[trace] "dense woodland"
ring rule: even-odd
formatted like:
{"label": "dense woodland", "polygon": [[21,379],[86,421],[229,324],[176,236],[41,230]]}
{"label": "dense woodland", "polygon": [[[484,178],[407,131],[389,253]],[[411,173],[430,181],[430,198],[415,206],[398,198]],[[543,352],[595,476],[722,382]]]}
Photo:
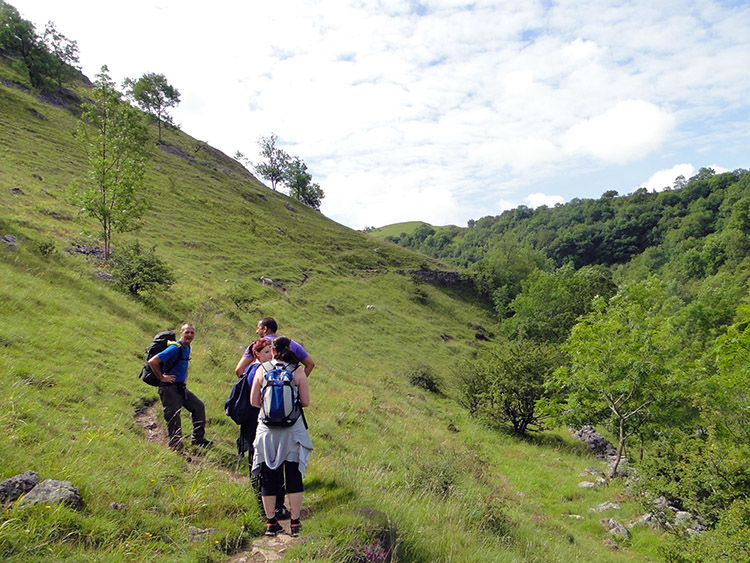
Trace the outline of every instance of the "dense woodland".
{"label": "dense woodland", "polygon": [[706,167],[691,179],[677,178],[675,185],[655,194],[642,189],[624,197],[608,191],[599,199],[579,199],[551,208],[519,208],[470,222],[468,228],[419,226],[412,232],[389,238],[394,242],[472,271],[478,290],[492,303],[505,331],[491,357],[476,360],[464,383],[464,403],[476,416],[511,425],[518,434],[553,424],[603,424],[618,438],[619,453],[637,467],[642,498],[647,505],[660,497],[698,516],[713,532],[680,538],[691,550],[689,554],[682,545],[665,553],[668,561],[750,561],[750,467],[750,398],[747,387],[750,344],[750,312],[748,288],[750,273],[750,172],[743,170],[718,174]]}

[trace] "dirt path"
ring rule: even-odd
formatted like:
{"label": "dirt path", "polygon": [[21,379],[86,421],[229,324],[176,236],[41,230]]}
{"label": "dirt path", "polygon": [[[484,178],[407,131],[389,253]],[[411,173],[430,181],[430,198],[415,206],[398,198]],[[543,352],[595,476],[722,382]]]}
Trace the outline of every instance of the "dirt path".
{"label": "dirt path", "polygon": [[[275,537],[263,537],[253,540],[251,546],[248,550],[236,553],[227,562],[232,563],[265,563],[283,560],[288,548],[304,539],[291,537],[289,529],[289,520],[279,521],[284,528],[284,532]],[[168,438],[157,401],[135,410],[134,420],[144,431],[145,440],[156,443],[166,448],[168,447]],[[201,454],[179,454],[184,456],[193,470],[198,471],[204,465],[209,463]],[[248,475],[212,465],[213,469],[218,470],[226,474],[228,479],[237,482],[248,483]]]}

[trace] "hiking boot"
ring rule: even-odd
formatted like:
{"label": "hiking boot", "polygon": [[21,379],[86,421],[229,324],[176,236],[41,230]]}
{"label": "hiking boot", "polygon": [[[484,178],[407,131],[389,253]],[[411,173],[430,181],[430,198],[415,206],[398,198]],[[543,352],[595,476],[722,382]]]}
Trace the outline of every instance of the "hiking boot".
{"label": "hiking boot", "polygon": [[282,506],[282,507],[275,510],[275,518],[278,520],[286,520],[291,518],[291,514],[289,510],[284,506]]}
{"label": "hiking boot", "polygon": [[292,519],[290,523],[290,532],[291,536],[295,537],[299,536],[302,526],[302,525],[299,519],[295,520]]}
{"label": "hiking boot", "polygon": [[278,533],[284,529],[278,522],[267,522],[267,526],[265,536],[275,537]]}
{"label": "hiking boot", "polygon": [[197,440],[193,440],[191,445],[196,446],[202,448],[207,448],[212,446],[213,445],[213,441],[208,440],[204,438],[205,439]]}

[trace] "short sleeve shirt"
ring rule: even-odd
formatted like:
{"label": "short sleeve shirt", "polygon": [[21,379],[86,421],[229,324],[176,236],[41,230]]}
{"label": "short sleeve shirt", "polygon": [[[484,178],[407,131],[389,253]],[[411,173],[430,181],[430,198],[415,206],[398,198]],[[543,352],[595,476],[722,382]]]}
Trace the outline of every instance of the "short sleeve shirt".
{"label": "short sleeve shirt", "polygon": [[[162,368],[177,362],[167,373],[175,376],[175,382],[181,383],[185,383],[187,378],[190,353],[190,346],[182,346],[178,347],[175,343],[156,355],[160,358]],[[182,360],[177,361],[180,356],[182,352]]]}
{"label": "short sleeve shirt", "polygon": [[[292,352],[294,352],[298,359],[302,361],[310,356],[309,355],[302,346],[291,339],[290,344],[290,348]],[[253,358],[251,347],[253,345],[249,345],[246,349],[243,355],[244,358]],[[276,335],[268,335],[264,337],[271,342]]]}

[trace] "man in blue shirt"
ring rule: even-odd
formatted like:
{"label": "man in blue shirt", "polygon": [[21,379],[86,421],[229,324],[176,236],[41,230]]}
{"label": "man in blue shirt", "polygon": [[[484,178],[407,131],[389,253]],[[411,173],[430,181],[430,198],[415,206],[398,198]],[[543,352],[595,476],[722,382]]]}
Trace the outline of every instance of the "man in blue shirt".
{"label": "man in blue shirt", "polygon": [[[186,382],[190,357],[190,347],[195,335],[195,327],[189,323],[184,323],[181,328],[179,340],[169,345],[166,349],[148,360],[150,366],[160,382],[158,391],[162,404],[169,437],[169,447],[177,452],[182,450],[182,435],[180,411],[183,407],[192,415],[192,444],[201,447],[208,447],[213,443],[205,438],[205,426],[206,420],[204,404],[197,396],[187,389]],[[166,373],[161,369],[167,366]]]}

